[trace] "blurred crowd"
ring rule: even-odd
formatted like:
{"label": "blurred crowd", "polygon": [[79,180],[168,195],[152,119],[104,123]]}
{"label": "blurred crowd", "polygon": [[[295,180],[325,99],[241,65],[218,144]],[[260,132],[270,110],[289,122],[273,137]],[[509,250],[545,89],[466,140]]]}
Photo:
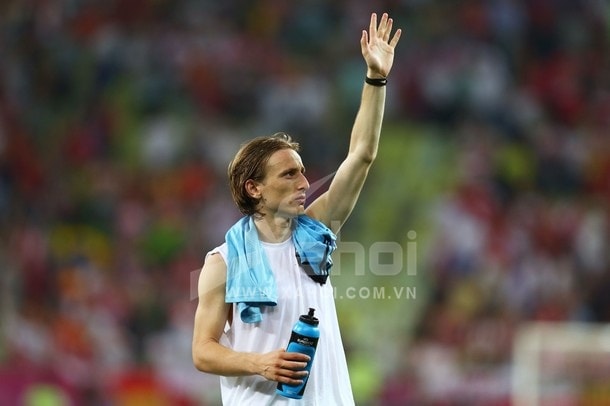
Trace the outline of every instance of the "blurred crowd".
{"label": "blurred crowd", "polygon": [[[426,261],[426,273],[430,276],[431,296],[400,361],[397,376],[385,389],[383,405],[511,405],[512,354],[514,339],[525,322],[559,322],[610,323],[610,85],[610,9],[600,1],[507,1],[467,2],[435,9],[423,22],[433,32],[430,42],[408,50],[407,72],[401,83],[405,112],[420,120],[434,120],[455,148],[455,187],[439,198],[432,211],[435,237]],[[601,405],[610,402],[608,357],[602,369],[589,375],[582,364],[575,363],[573,374],[544,389],[548,404]],[[441,10],[454,10],[459,28],[443,26],[448,18]]]}
{"label": "blurred crowd", "polygon": [[331,171],[344,153],[365,73],[358,41],[372,11],[388,11],[404,31],[390,81],[387,122],[434,126],[455,152],[455,187],[439,197],[432,210],[435,243],[424,263],[432,294],[395,369],[370,405],[509,405],[511,344],[518,325],[528,320],[610,322],[610,258],[607,252],[610,230],[610,6],[603,0],[311,1],[93,0],[12,0],[0,4],[0,322],[0,404],[153,405],[205,405],[217,399],[216,379],[194,371],[190,358],[192,320],[196,303],[194,285],[206,251],[219,243],[227,227],[239,216],[226,189],[226,165],[241,142],[254,136],[287,130],[301,143],[310,181]]}

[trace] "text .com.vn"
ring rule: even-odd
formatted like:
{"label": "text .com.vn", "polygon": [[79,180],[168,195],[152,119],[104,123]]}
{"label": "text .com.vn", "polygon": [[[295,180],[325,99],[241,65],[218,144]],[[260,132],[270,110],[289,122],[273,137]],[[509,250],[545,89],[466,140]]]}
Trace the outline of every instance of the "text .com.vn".
{"label": "text .com.vn", "polygon": [[334,298],[337,300],[412,300],[416,299],[417,293],[417,286],[394,286],[390,287],[382,286],[351,286],[342,288],[334,286]]}

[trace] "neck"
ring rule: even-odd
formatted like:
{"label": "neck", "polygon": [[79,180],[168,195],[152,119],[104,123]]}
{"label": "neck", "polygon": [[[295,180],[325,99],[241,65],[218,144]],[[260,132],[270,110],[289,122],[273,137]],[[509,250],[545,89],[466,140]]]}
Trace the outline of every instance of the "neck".
{"label": "neck", "polygon": [[273,243],[277,243],[285,241],[292,235],[292,223],[293,219],[284,217],[274,217],[268,214],[259,218],[258,216],[254,218],[254,223],[258,231],[259,237],[261,241]]}

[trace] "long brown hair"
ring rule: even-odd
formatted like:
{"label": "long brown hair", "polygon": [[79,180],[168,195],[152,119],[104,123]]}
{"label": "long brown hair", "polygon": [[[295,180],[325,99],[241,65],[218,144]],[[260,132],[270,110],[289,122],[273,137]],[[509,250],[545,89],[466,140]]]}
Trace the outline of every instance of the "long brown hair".
{"label": "long brown hair", "polygon": [[257,213],[257,207],[260,200],[249,195],[245,187],[246,182],[250,179],[257,182],[262,181],[266,175],[265,171],[266,165],[269,159],[274,152],[284,149],[291,149],[298,152],[300,148],[299,144],[293,141],[289,134],[281,132],[268,136],[263,136],[255,138],[248,142],[243,144],[229,165],[228,170],[229,183],[233,199],[241,212],[246,215],[252,215]]}

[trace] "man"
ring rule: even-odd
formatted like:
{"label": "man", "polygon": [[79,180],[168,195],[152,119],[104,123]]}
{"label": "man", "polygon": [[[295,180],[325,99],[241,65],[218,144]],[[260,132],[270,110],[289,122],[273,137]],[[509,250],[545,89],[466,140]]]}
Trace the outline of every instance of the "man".
{"label": "man", "polygon": [[[199,302],[195,316],[193,347],[193,363],[201,371],[220,375],[223,405],[287,405],[296,402],[300,405],[354,405],[344,351],[339,331],[332,286],[326,279],[331,264],[330,255],[334,246],[334,235],[348,218],[357,200],[370,167],[376,156],[384,111],[386,78],[392,67],[395,48],[402,32],[398,30],[391,36],[393,20],[384,13],[378,24],[377,15],[372,13],[368,32],[363,30],[360,43],[367,70],[360,107],[353,126],[348,154],[338,169],[327,191],[305,208],[306,194],[309,186],[296,144],[285,134],[257,138],[242,146],[229,167],[229,178],[234,201],[246,216],[229,230],[224,244],[208,253],[199,278]],[[320,338],[309,376],[304,369],[309,359],[307,355],[285,352],[292,327],[300,315],[312,307],[320,321]],[[280,396],[275,391],[277,384],[297,385],[307,380],[303,400],[298,401]]]}

